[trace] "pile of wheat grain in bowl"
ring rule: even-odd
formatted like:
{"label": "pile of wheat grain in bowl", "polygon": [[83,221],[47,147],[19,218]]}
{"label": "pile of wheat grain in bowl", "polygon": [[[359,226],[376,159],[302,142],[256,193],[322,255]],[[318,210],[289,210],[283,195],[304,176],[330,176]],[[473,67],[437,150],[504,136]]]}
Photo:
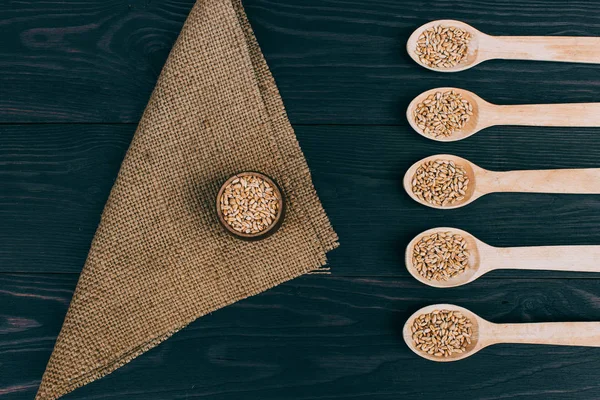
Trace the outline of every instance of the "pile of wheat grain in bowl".
{"label": "pile of wheat grain in bowl", "polygon": [[465,198],[468,189],[469,179],[467,173],[464,168],[450,160],[444,160],[439,159],[425,162],[418,167],[411,182],[414,195],[421,200],[433,205],[441,207],[454,204],[461,201]]}
{"label": "pile of wheat grain in bowl", "polygon": [[472,35],[465,30],[460,28],[451,26],[447,27],[439,25],[425,30],[418,38],[415,51],[416,54],[424,65],[434,68],[452,68],[465,61],[468,54],[468,46]]}
{"label": "pile of wheat grain in bowl", "polygon": [[414,112],[414,119],[416,124],[421,131],[436,138],[452,136],[455,132],[463,128],[473,114],[473,108],[469,101],[463,98],[461,94],[453,90],[449,90],[443,92],[439,91],[429,95],[421,102],[416,105]]}
{"label": "pile of wheat grain in bowl", "polygon": [[237,232],[248,234],[258,234],[267,230],[274,222],[280,211],[278,194],[274,187],[270,183],[258,176],[254,175],[244,175],[238,176],[225,187],[220,198],[220,210],[226,223]]}
{"label": "pile of wheat grain in bowl", "polygon": [[439,357],[449,357],[455,353],[462,353],[466,351],[467,346],[471,344],[472,330],[472,322],[458,311],[440,310],[435,310],[430,313],[419,315],[414,321],[412,327],[412,339],[414,344],[417,349],[425,353]]}
{"label": "pile of wheat grain in bowl", "polygon": [[414,244],[412,259],[413,265],[420,275],[429,280],[446,281],[464,272],[469,266],[469,254],[465,238],[458,234],[454,234],[451,232],[436,232],[422,237],[418,242]]}

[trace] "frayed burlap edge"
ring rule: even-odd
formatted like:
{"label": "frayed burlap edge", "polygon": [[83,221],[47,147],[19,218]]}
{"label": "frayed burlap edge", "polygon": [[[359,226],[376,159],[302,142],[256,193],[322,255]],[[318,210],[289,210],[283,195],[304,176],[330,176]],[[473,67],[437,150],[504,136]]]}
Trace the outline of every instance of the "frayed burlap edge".
{"label": "frayed burlap edge", "polygon": [[[231,1],[239,21],[241,29],[245,36],[245,43],[248,48],[248,53],[254,68],[265,111],[269,118],[268,123],[272,125],[271,130],[275,129],[285,134],[271,136],[274,143],[281,151],[276,151],[277,162],[285,165],[281,168],[289,172],[282,183],[284,187],[303,187],[309,189],[301,193],[297,202],[301,213],[307,214],[306,208],[319,211],[318,215],[313,215],[305,220],[310,223],[315,236],[315,245],[321,247],[324,253],[338,246],[336,236],[324,211],[321,206],[312,183],[306,162],[302,154],[286,114],[277,88],[246,17],[241,2],[237,0],[223,0]],[[54,399],[59,397],[108,374],[131,361],[136,357],[161,343],[196,319],[205,315],[209,312],[201,312],[186,321],[182,321],[178,326],[170,329],[137,347],[114,357],[115,361],[87,371],[78,376],[68,380],[62,387],[52,387],[53,394],[38,393],[36,399]],[[232,298],[220,307],[224,307],[242,299],[262,292],[278,284],[295,278],[311,271],[319,271],[327,261],[324,255],[316,264],[307,266],[304,270],[295,272],[280,282],[267,286],[246,295]],[[282,153],[294,155],[289,162],[277,156]],[[179,38],[172,53],[177,51]],[[162,72],[159,81],[164,77]],[[151,97],[151,103],[156,92]],[[326,273],[328,268],[321,271]]]}

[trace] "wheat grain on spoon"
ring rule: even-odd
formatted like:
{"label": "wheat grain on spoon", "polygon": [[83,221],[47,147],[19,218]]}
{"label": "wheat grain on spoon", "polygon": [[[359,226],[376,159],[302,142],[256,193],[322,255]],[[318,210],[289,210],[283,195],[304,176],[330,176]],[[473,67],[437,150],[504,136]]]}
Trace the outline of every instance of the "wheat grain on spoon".
{"label": "wheat grain on spoon", "polygon": [[[484,169],[465,159],[454,155],[440,154],[425,158],[413,164],[406,172],[403,181],[404,188],[411,198],[421,204],[438,209],[452,209],[462,207],[487,194],[498,192],[546,193],[567,194],[600,194],[600,168],[572,169],[530,170],[498,172]],[[451,183],[447,174],[453,174]]]}
{"label": "wheat grain on spoon", "polygon": [[408,122],[416,132],[429,139],[444,142],[463,140],[488,127],[502,125],[539,126],[570,127],[600,127],[600,103],[542,104],[510,105],[498,105],[490,103],[470,91],[452,87],[441,87],[428,90],[415,97],[408,107],[406,113]]}
{"label": "wheat grain on spoon", "polygon": [[[471,356],[491,345],[503,343],[574,346],[600,347],[600,322],[559,322],[496,324],[486,320],[465,308],[450,304],[434,304],[420,309],[409,317],[403,328],[403,338],[408,347],[416,354],[426,359],[437,362],[446,362],[457,361]],[[430,342],[435,342],[434,346],[430,348]],[[442,320],[437,320],[440,315]],[[420,328],[422,332],[418,333]]]}
{"label": "wheat grain on spoon", "polygon": [[[413,60],[423,67],[439,72],[459,72],[473,67],[484,61],[495,59],[504,59],[586,63],[600,63],[600,38],[596,37],[535,36],[493,36],[483,33],[472,26],[461,21],[453,20],[436,20],[423,25],[412,33],[407,42],[407,51]],[[423,50],[429,47],[422,42],[432,38],[432,31],[436,48],[429,48],[429,52]],[[447,39],[450,31],[459,32],[458,40]],[[459,49],[466,43],[464,51]],[[451,51],[446,49],[451,43]]]}
{"label": "wheat grain on spoon", "polygon": [[423,232],[415,236],[407,246],[405,254],[405,265],[410,274],[419,281],[429,286],[440,288],[449,288],[468,284],[492,271],[502,269],[534,270],[541,274],[545,271],[600,272],[600,246],[596,245],[516,247],[492,247],[468,232],[456,228],[446,227],[438,227]]}

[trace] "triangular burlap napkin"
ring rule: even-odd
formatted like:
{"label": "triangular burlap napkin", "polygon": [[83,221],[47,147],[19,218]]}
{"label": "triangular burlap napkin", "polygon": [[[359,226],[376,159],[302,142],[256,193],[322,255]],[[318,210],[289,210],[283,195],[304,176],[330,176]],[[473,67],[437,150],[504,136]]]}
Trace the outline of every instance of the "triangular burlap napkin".
{"label": "triangular burlap napkin", "polygon": [[[239,0],[198,0],[186,22],[163,70],[131,145],[105,208],[87,260],[37,395],[36,399],[55,399],[111,372],[163,341],[198,317],[323,266],[326,261],[326,252],[337,246],[337,238],[314,190],[308,168],[284,109],[280,96],[253,34]],[[215,197],[221,183],[230,175],[244,170],[257,170],[275,178],[283,187],[289,206],[284,225],[274,236],[259,242],[243,242],[228,236],[219,225],[214,210]]]}

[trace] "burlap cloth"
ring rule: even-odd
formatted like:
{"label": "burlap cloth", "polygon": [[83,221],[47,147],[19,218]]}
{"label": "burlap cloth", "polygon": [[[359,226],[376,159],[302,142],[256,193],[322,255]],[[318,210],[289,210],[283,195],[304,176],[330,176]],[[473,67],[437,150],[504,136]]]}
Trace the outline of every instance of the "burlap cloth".
{"label": "burlap cloth", "polygon": [[[54,399],[113,371],[159,343],[201,316],[303,274],[321,268],[326,262],[326,252],[337,246],[337,238],[315,192],[307,165],[286,115],[279,93],[256,41],[239,0],[198,0],[187,20],[163,70],[131,144],[107,203],[62,328],[38,391],[36,399]],[[228,235],[218,223],[214,209],[215,197],[221,183],[230,175],[243,170],[257,170],[275,178],[283,188],[289,207],[283,227],[274,235],[260,242],[243,242]]]}

